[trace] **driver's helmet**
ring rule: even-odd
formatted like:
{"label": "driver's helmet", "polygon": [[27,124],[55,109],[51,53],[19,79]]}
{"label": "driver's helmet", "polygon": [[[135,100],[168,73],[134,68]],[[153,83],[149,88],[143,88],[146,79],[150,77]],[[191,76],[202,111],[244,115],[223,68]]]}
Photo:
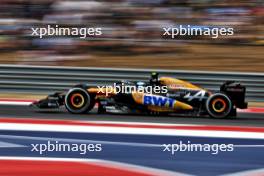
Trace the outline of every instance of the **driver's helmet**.
{"label": "driver's helmet", "polygon": [[118,86],[122,86],[129,85],[134,85],[134,83],[130,81],[125,80],[121,80],[121,81],[114,83]]}
{"label": "driver's helmet", "polygon": [[147,84],[144,82],[140,81],[136,83],[137,88],[138,87],[141,86],[145,86]]}
{"label": "driver's helmet", "polygon": [[159,82],[159,74],[155,72],[153,72],[151,73],[150,84],[158,84]]}

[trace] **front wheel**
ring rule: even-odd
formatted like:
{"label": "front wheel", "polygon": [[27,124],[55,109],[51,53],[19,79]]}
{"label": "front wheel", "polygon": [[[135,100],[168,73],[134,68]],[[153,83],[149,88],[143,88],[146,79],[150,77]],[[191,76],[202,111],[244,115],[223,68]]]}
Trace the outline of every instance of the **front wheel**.
{"label": "front wheel", "polygon": [[209,115],[214,118],[226,118],[231,115],[233,109],[233,105],[232,102],[228,96],[222,93],[217,93],[212,95],[207,99],[206,104],[206,109]]}
{"label": "front wheel", "polygon": [[68,111],[75,114],[80,114],[85,113],[91,110],[94,106],[95,102],[94,97],[89,94],[85,89],[81,88],[73,88],[69,90],[65,97],[65,106]]}

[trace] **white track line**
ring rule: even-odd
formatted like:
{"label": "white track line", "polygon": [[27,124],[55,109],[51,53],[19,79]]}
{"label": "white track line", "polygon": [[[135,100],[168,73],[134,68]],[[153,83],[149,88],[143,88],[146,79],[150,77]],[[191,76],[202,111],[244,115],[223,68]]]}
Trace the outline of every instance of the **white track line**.
{"label": "white track line", "polygon": [[229,174],[225,174],[221,176],[263,176],[264,174],[264,168],[259,168],[261,169],[255,169],[251,170],[241,171]]}
{"label": "white track line", "polygon": [[[141,143],[135,142],[128,142],[110,141],[95,140],[81,139],[76,139],[66,138],[42,137],[36,137],[24,136],[6,135],[0,135],[0,139],[5,139],[22,140],[26,140],[43,141],[57,141],[71,143],[71,142],[80,143],[97,143],[111,145],[120,145],[125,146],[142,147],[162,147],[162,144]],[[1,146],[1,141],[0,143],[0,148]]]}
{"label": "white track line", "polygon": [[13,105],[22,106],[26,106],[30,105],[33,101],[4,101],[0,100],[0,105]]}
{"label": "white track line", "polygon": [[25,147],[27,146],[15,144],[6,142],[1,142],[0,140],[0,148],[8,148],[21,147]]}
{"label": "white track line", "polygon": [[131,127],[109,127],[86,125],[87,126],[63,125],[52,125],[34,124],[30,124],[8,123],[0,123],[0,130],[26,131],[38,131],[61,132],[73,132],[90,133],[113,134],[123,134],[146,135],[154,135],[177,136],[182,136],[205,137],[213,137],[236,138],[259,139],[264,139],[264,133],[256,132],[244,132],[226,131],[222,131],[196,130],[174,129],[167,129],[157,128],[153,129],[149,128]]}

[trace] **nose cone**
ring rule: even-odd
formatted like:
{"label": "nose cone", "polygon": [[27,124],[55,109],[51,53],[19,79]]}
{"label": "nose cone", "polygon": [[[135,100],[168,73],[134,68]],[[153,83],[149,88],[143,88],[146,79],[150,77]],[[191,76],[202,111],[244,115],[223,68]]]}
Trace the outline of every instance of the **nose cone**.
{"label": "nose cone", "polygon": [[32,102],[29,106],[30,108],[37,109],[39,108],[39,101],[36,101]]}
{"label": "nose cone", "polygon": [[31,104],[30,103],[30,107],[37,108],[42,108],[40,109],[45,108],[50,108],[50,103],[51,105],[50,101],[50,99],[49,101],[46,97],[46,99],[42,99],[38,101],[36,101]]}

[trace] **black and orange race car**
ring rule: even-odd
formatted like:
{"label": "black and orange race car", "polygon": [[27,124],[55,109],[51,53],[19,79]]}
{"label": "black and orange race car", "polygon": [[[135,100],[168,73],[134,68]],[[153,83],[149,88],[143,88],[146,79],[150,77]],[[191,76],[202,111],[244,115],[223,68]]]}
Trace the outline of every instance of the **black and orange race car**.
{"label": "black and orange race car", "polygon": [[195,85],[189,82],[169,77],[159,77],[157,73],[153,73],[149,81],[143,82],[137,82],[121,81],[109,86],[98,86],[91,87],[85,84],[77,85],[64,93],[57,93],[50,95],[46,98],[33,103],[32,106],[39,108],[58,108],[64,105],[68,111],[75,114],[86,113],[90,111],[94,108],[96,103],[98,104],[97,113],[125,113],[129,114],[133,113],[146,114],[181,114],[195,116],[199,116],[208,115],[214,118],[236,117],[236,108],[247,109],[247,104],[245,101],[245,97],[246,87],[240,84],[232,81],[225,82],[220,88],[219,91],[210,91]]}

